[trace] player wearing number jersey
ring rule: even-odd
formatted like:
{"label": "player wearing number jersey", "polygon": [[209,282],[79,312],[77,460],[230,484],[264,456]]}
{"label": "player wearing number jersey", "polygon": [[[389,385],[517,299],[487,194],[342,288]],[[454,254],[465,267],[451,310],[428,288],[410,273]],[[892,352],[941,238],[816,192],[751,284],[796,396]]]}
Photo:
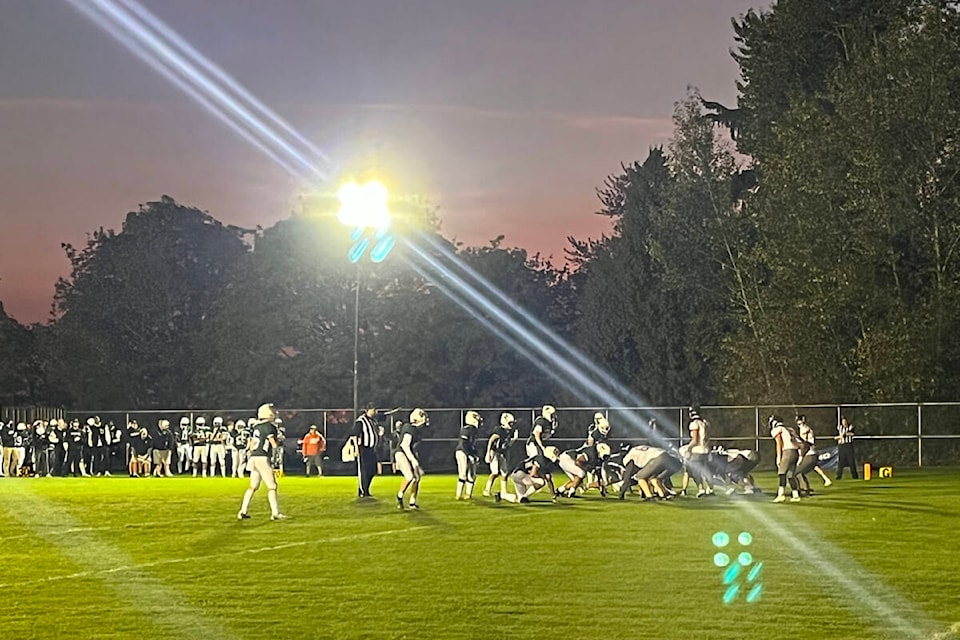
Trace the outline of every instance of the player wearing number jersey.
{"label": "player wearing number jersey", "polygon": [[249,452],[247,448],[250,435],[250,430],[244,420],[238,420],[235,425],[236,431],[234,438],[236,453],[233,460],[233,477],[244,477],[249,457]]}
{"label": "player wearing number jersey", "polygon": [[460,431],[460,437],[455,452],[455,456],[458,472],[458,479],[455,496],[456,500],[466,499],[470,501],[476,480],[476,470],[479,459],[474,442],[483,421],[481,416],[475,411],[468,411],[465,416],[464,424]]}
{"label": "player wearing number jersey", "polygon": [[512,444],[518,440],[518,434],[515,428],[515,418],[512,413],[504,412],[501,416],[500,423],[488,440],[485,460],[489,465],[491,471],[483,492],[483,496],[490,496],[495,480],[499,475],[501,480],[499,492],[494,495],[501,496],[507,492],[507,478],[510,470],[508,464],[507,455]]}
{"label": "player wearing number jersey", "polygon": [[417,500],[420,482],[423,476],[423,470],[417,454],[417,446],[422,438],[422,429],[429,424],[429,419],[424,409],[418,408],[412,411],[409,417],[409,422],[401,428],[398,448],[395,454],[395,468],[402,474],[404,479],[397,496],[397,505],[400,510],[404,508],[403,497],[407,490],[411,489],[409,508],[418,509]]}
{"label": "player wearing number jersey", "polygon": [[266,484],[268,491],[267,496],[271,511],[271,520],[280,520],[288,518],[279,511],[277,492],[278,485],[271,463],[271,457],[278,444],[276,438],[277,431],[275,423],[278,418],[277,409],[271,404],[265,404],[260,406],[258,410],[257,423],[252,429],[247,448],[249,453],[248,467],[250,472],[250,485],[244,495],[238,516],[239,520],[249,519],[248,511],[250,503],[254,494],[258,489],[262,481]]}
{"label": "player wearing number jersey", "polygon": [[643,445],[633,447],[623,456],[624,465],[623,478],[619,492],[619,499],[623,500],[633,481],[636,480],[644,499],[652,498],[655,494],[661,498],[667,498],[667,493],[661,482],[663,477],[667,477],[680,470],[682,465],[680,460],[671,455],[666,451],[656,447]]}

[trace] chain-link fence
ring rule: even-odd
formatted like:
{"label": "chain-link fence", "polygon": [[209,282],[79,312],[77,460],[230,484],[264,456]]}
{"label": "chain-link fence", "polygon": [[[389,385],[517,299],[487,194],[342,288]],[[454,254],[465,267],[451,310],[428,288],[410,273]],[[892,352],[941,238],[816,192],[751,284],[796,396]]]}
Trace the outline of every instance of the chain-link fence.
{"label": "chain-link fence", "polygon": [[[960,456],[960,403],[776,406],[701,406],[700,413],[710,424],[710,440],[726,447],[755,449],[761,453],[761,468],[771,468],[776,454],[767,427],[767,417],[774,413],[784,420],[793,420],[796,414],[804,414],[822,450],[835,444],[836,427],[842,415],[855,427],[857,460],[879,466],[917,467],[956,464]],[[649,420],[654,419],[656,435],[680,446],[687,435],[688,410],[684,407],[557,407],[557,429],[552,440],[563,450],[581,445],[597,411],[609,419],[612,444],[650,442]],[[315,424],[328,442],[324,473],[355,474],[355,466],[340,461],[340,451],[353,426],[352,409],[292,409],[280,411],[287,437],[283,444],[286,473],[302,473],[304,468],[298,442],[308,431]],[[424,467],[435,474],[455,470],[455,450],[467,408],[427,409],[431,421],[419,450]],[[85,420],[88,416],[99,415],[102,421],[124,426],[133,418],[141,425],[153,429],[161,418],[176,426],[185,415],[192,425],[202,415],[209,425],[213,417],[248,420],[257,413],[254,409],[212,409],[208,410],[120,411],[67,410],[61,413],[64,418]],[[482,451],[486,438],[499,423],[502,412],[513,413],[521,439],[528,436],[541,407],[477,408],[483,420],[477,447]],[[392,458],[390,431],[395,420],[407,420],[410,411],[406,410],[381,416],[384,435],[380,458],[388,466]]]}

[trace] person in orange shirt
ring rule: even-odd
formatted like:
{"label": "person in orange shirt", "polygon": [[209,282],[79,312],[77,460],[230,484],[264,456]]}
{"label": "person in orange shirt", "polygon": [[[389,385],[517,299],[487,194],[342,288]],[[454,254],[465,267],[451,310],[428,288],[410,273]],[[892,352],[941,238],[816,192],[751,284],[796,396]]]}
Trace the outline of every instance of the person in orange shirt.
{"label": "person in orange shirt", "polygon": [[312,466],[316,467],[318,476],[322,475],[321,459],[326,449],[326,442],[322,434],[320,434],[316,425],[310,425],[309,431],[300,442],[302,449],[302,453],[306,468],[306,476],[310,475]]}

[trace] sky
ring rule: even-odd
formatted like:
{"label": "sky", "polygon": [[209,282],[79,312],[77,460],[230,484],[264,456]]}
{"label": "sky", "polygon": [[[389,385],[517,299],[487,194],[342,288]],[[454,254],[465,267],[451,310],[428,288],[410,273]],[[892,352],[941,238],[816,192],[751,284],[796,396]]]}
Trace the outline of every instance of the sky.
{"label": "sky", "polygon": [[[624,163],[644,160],[650,147],[668,142],[673,106],[694,85],[706,97],[732,106],[736,101],[737,68],[729,53],[734,44],[730,19],[762,3],[740,0],[141,0],[143,5],[295,127],[342,168],[371,167],[385,176],[395,194],[419,196],[437,206],[444,235],[476,246],[504,234],[504,245],[522,247],[562,263],[568,235],[584,240],[610,231],[607,219],[597,215],[596,189]],[[0,0],[0,300],[7,313],[23,323],[47,321],[56,281],[70,270],[61,242],[83,245],[88,234],[102,227],[120,230],[125,214],[165,194],[230,224],[267,227],[298,210],[304,196],[336,190],[336,182],[306,185],[226,127],[63,0]]]}

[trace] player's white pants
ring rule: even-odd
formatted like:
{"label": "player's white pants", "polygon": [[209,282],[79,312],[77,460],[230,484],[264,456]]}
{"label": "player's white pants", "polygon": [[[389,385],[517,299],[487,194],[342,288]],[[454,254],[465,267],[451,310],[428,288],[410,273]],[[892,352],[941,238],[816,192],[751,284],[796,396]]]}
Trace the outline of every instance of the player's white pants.
{"label": "player's white pants", "polygon": [[233,467],[233,475],[236,477],[243,477],[248,464],[249,452],[247,449],[238,449],[234,458]]}
{"label": "player's white pants", "polygon": [[225,462],[226,454],[226,450],[225,445],[221,444],[210,444],[209,463],[210,476],[215,475],[218,462],[219,464],[222,476],[226,477],[226,466]]}
{"label": "player's white pants", "polygon": [[531,457],[536,456],[539,452],[537,445],[533,442],[528,442],[525,446],[525,452],[527,457]]}
{"label": "player's white pants", "polygon": [[586,471],[577,465],[573,457],[566,453],[564,453],[559,456],[558,464],[571,480],[578,478],[583,479],[586,475]]}
{"label": "player's white pants", "polygon": [[236,447],[231,446],[227,446],[226,451],[229,456],[230,460],[230,468],[227,474],[232,477],[237,475],[238,463],[238,451]]}
{"label": "player's white pants", "polygon": [[535,477],[528,473],[519,470],[513,473],[512,478],[515,488],[517,499],[527,498],[541,488],[545,486],[546,483],[544,479]]}
{"label": "player's white pants", "polygon": [[271,490],[277,490],[278,486],[275,474],[268,457],[264,456],[251,456],[247,466],[250,473],[250,488],[255,491],[259,488],[261,481]]}
{"label": "player's white pants", "polygon": [[499,475],[505,479],[508,474],[509,470],[507,466],[506,456],[500,453],[494,453],[489,464],[490,474],[495,475]]}
{"label": "player's white pants", "polygon": [[476,479],[476,473],[477,463],[471,460],[467,453],[461,450],[456,450],[455,455],[457,466],[459,480],[470,483],[474,483]]}
{"label": "player's white pants", "polygon": [[193,475],[196,476],[198,469],[202,467],[203,474],[206,475],[210,451],[210,445],[194,445],[192,453]]}
{"label": "player's white pants", "polygon": [[178,443],[177,447],[178,465],[178,472],[183,473],[187,471],[192,459],[192,446],[188,443]]}
{"label": "player's white pants", "polygon": [[422,468],[418,461],[411,461],[404,452],[398,450],[395,454],[395,467],[402,475],[404,479],[408,482],[422,478],[423,474]]}

